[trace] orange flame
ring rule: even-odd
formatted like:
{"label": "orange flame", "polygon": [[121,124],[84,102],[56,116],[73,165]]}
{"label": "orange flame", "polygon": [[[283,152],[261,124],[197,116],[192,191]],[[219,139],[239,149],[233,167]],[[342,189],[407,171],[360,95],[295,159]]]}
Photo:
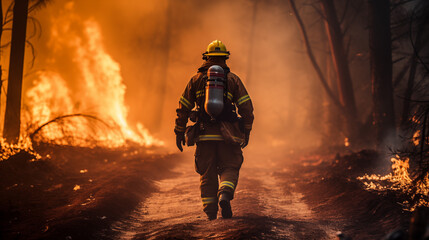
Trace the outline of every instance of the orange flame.
{"label": "orange flame", "polygon": [[[100,136],[95,140],[108,142],[111,147],[124,145],[128,140],[145,146],[158,145],[163,145],[163,142],[151,136],[148,131],[141,123],[137,124],[134,131],[127,122],[128,110],[124,102],[126,87],[123,82],[120,65],[106,51],[104,47],[100,27],[94,19],[82,20],[74,11],[73,2],[68,2],[65,11],[53,21],[50,44],[54,50],[65,49],[72,53],[73,60],[82,78],[75,81],[80,91],[71,91],[60,72],[43,72],[38,74],[38,79],[34,82],[35,86],[26,92],[28,99],[31,103],[28,119],[29,123],[40,125],[55,117],[76,112],[83,112],[87,109],[91,109],[91,114],[109,122],[113,122],[120,133],[118,138],[117,132],[106,133],[108,129],[96,133]],[[79,139],[94,135],[94,131],[86,119],[72,119],[67,126],[56,124],[49,125],[43,136],[51,140],[65,137],[64,132],[70,133]],[[73,31],[76,25],[80,26],[79,30]],[[83,145],[83,142],[75,142],[76,145]],[[65,144],[71,144],[68,140]]]}
{"label": "orange flame", "polygon": [[31,142],[28,138],[22,139],[16,144],[10,144],[6,142],[4,138],[0,138],[0,146],[1,148],[0,161],[2,161],[6,160],[10,157],[24,150],[29,153],[36,157],[34,159],[38,160],[42,158],[40,155],[33,150]]}
{"label": "orange flame", "polygon": [[414,145],[417,146],[419,145],[421,136],[420,135],[420,130],[417,130],[413,135],[412,140]]}
{"label": "orange flame", "polygon": [[[421,181],[417,182],[417,186],[413,186],[413,181],[410,177],[410,175],[408,171],[409,167],[409,158],[402,160],[398,156],[391,158],[392,166],[392,172],[384,176],[374,174],[370,175],[365,174],[364,176],[356,178],[363,182],[367,190],[384,191],[392,190],[393,191],[398,191],[409,195],[413,198],[418,195],[425,196],[429,196],[429,174]],[[429,206],[429,202],[422,198],[418,202],[412,205],[406,201],[403,204],[406,210],[413,211],[418,206]]]}
{"label": "orange flame", "polygon": [[349,139],[346,137],[344,140],[344,145],[345,147],[349,147],[350,145]]}

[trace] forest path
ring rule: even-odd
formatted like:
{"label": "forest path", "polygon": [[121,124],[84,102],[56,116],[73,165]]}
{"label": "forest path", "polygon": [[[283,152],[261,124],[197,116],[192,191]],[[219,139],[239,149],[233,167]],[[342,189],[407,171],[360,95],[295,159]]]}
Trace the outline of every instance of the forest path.
{"label": "forest path", "polygon": [[[266,157],[259,156],[263,161],[258,161],[258,156],[254,154],[247,159],[245,155],[245,161],[241,170],[235,198],[231,203],[233,211],[233,219],[222,219],[219,210],[218,220],[208,221],[202,209],[199,188],[199,176],[194,170],[193,156],[187,152],[186,160],[173,170],[178,174],[174,177],[157,182],[159,190],[141,203],[131,215],[113,224],[114,230],[118,232],[120,239],[266,239],[335,239],[335,227],[327,225],[313,216],[312,211],[302,200],[302,195],[283,184],[288,179],[277,179],[285,174],[278,175],[274,173],[289,171],[285,168],[279,169],[273,161]],[[294,184],[291,177],[290,186]]]}

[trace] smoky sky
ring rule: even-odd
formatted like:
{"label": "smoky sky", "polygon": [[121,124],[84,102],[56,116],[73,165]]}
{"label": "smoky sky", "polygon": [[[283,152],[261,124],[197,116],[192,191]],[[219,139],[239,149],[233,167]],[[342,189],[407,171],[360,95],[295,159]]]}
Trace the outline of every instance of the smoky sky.
{"label": "smoky sky", "polygon": [[[255,108],[255,122],[251,140],[254,144],[263,143],[273,147],[284,147],[315,146],[320,144],[324,119],[324,109],[327,99],[306,56],[294,16],[290,12],[287,2],[278,0],[260,1],[247,0],[227,1],[174,0],[118,1],[110,0],[96,1],[72,0],[74,1],[51,1],[44,7],[31,14],[41,24],[40,37],[32,40],[36,53],[36,61],[34,67],[26,66],[26,77],[24,81],[24,91],[30,87],[36,75],[31,73],[41,70],[49,70],[61,72],[68,76],[66,82],[72,92],[79,78],[74,75],[78,66],[69,59],[73,57],[65,51],[58,55],[50,44],[53,25],[67,4],[73,2],[74,12],[82,20],[91,19],[100,25],[103,43],[107,52],[120,66],[121,76],[126,87],[125,100],[128,110],[128,121],[132,125],[140,121],[153,134],[170,144],[174,139],[174,129],[175,109],[178,105],[178,100],[190,78],[195,74],[202,61],[201,56],[210,42],[216,39],[223,41],[231,53],[227,65],[244,81]],[[323,23],[305,8],[303,14],[311,25],[309,31],[318,52],[325,52],[324,46],[318,45],[323,32]],[[56,63],[52,64],[52,59],[57,59]],[[26,60],[29,55],[27,50]]]}

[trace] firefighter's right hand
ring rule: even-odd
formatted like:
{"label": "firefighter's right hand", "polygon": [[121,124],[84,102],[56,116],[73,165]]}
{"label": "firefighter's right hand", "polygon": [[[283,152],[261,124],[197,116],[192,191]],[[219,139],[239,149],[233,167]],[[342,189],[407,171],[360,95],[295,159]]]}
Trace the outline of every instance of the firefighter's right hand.
{"label": "firefighter's right hand", "polygon": [[176,137],[176,144],[178,148],[182,153],[183,151],[183,149],[182,144],[184,147],[185,143],[185,138],[184,134],[177,134]]}
{"label": "firefighter's right hand", "polygon": [[245,148],[248,144],[250,136],[250,132],[246,132],[245,134],[245,138],[243,143],[241,144],[241,148]]}

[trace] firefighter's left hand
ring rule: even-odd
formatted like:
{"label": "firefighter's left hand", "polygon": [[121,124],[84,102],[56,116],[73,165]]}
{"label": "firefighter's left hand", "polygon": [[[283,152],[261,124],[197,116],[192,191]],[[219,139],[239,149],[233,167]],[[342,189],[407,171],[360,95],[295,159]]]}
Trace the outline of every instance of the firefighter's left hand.
{"label": "firefighter's left hand", "polygon": [[182,153],[183,151],[183,149],[182,144],[184,147],[185,143],[185,138],[184,134],[177,134],[176,137],[176,144],[178,148]]}
{"label": "firefighter's left hand", "polygon": [[244,141],[241,145],[241,148],[245,148],[248,144],[250,135],[250,131],[249,133],[245,133],[245,137]]}

